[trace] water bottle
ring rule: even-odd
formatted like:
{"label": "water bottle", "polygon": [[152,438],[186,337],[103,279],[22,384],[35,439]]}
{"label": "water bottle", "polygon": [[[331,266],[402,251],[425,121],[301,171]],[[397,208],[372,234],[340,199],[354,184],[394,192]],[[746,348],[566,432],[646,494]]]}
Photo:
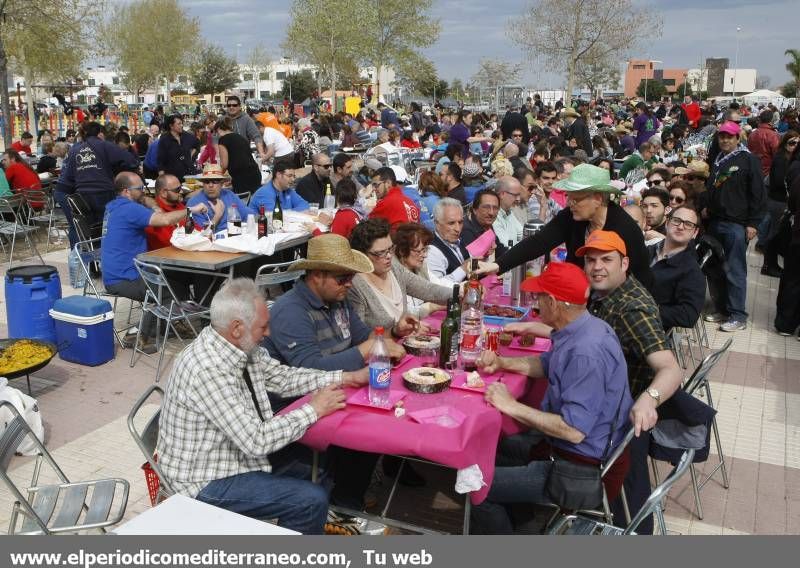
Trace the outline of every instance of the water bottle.
{"label": "water bottle", "polygon": [[326,187],[326,192],[324,197],[323,208],[326,209],[335,209],[335,198],[332,193],[331,188],[331,184],[327,182]]}
{"label": "water bottle", "polygon": [[242,219],[240,215],[236,204],[232,204],[228,209],[227,216],[227,224],[228,236],[242,235]]}
{"label": "water bottle", "polygon": [[85,272],[81,266],[80,258],[76,248],[72,248],[68,256],[68,266],[70,283],[73,288],[78,289],[83,289],[86,284],[86,276]]}
{"label": "water bottle", "polygon": [[369,374],[369,396],[370,404],[378,406],[388,406],[390,397],[391,373],[391,367],[390,358],[384,340],[384,327],[376,327],[374,331],[375,338],[368,358]]}
{"label": "water bottle", "polygon": [[469,372],[476,370],[476,362],[481,353],[483,332],[483,313],[478,282],[471,280],[462,304],[461,324],[460,328],[461,336],[461,346],[460,353],[464,370]]}

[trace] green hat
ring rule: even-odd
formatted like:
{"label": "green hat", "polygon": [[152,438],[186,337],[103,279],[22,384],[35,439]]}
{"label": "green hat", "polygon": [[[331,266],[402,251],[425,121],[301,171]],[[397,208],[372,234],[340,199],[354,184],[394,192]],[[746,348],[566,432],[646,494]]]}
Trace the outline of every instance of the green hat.
{"label": "green hat", "polygon": [[586,191],[591,191],[615,193],[620,193],[619,189],[611,185],[610,172],[603,168],[588,164],[580,164],[573,169],[568,178],[556,182],[551,185],[555,189],[560,189],[567,192]]}

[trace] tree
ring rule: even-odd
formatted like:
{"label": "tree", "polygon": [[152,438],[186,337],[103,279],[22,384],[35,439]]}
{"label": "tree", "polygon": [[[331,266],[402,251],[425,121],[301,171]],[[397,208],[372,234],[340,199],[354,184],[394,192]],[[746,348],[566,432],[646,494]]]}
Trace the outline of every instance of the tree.
{"label": "tree", "polygon": [[771,83],[771,79],[768,75],[765,75],[757,77],[755,85],[755,89],[769,89]]}
{"label": "tree", "polygon": [[795,85],[794,97],[800,101],[800,49],[787,49],[784,54],[790,57],[790,61],[785,65],[786,69],[790,74]]}
{"label": "tree", "polygon": [[217,93],[223,92],[234,87],[239,80],[238,66],[234,58],[230,57],[217,45],[207,44],[200,51],[191,69],[191,78],[196,94]]}
{"label": "tree", "polygon": [[471,83],[480,90],[487,91],[495,98],[496,111],[500,102],[497,97],[497,89],[504,85],[516,83],[518,81],[521,70],[521,64],[514,64],[496,59],[482,58],[479,63],[479,68],[477,72],[471,79]]}
{"label": "tree", "polygon": [[403,61],[395,68],[395,79],[391,87],[403,90],[410,95],[417,94],[422,94],[425,92],[432,92],[433,86],[438,80],[436,68],[432,62],[426,58],[415,54]]}
{"label": "tree", "polygon": [[292,101],[299,101],[301,102],[307,98],[311,97],[316,89],[316,81],[312,72],[308,69],[304,69],[299,72],[288,74],[283,82],[282,91],[283,96],[288,98]]}
{"label": "tree", "polygon": [[459,78],[454,78],[451,82],[450,87],[450,91],[453,97],[457,100],[463,100],[467,94],[464,87],[463,83]]}
{"label": "tree", "polygon": [[790,81],[781,86],[779,90],[782,96],[789,98],[796,97],[798,92],[800,89],[800,84],[796,81]]}
{"label": "tree", "polygon": [[362,55],[364,63],[376,68],[376,96],[380,97],[381,88],[380,77],[382,69],[388,65],[396,67],[403,61],[414,54],[419,54],[419,49],[429,47],[437,41],[439,33],[439,20],[432,18],[429,14],[433,0],[366,0],[361,4],[366,4],[364,12],[365,20],[359,39],[363,48]]}
{"label": "tree", "polygon": [[[10,116],[9,93],[6,87],[9,60],[23,73],[26,87],[26,101],[31,132],[35,135],[33,85],[38,81],[60,83],[78,77],[82,61],[92,54],[93,40],[99,19],[104,10],[103,2],[91,2],[87,0],[0,0],[0,86],[0,108],[6,118]],[[7,148],[11,143],[11,121],[4,120],[3,138]]]}
{"label": "tree", "polygon": [[644,39],[652,41],[661,35],[661,19],[657,11],[651,7],[634,4],[633,0],[533,0],[523,14],[512,18],[509,23],[509,31],[512,38],[517,44],[528,50],[532,57],[541,55],[547,68],[556,72],[567,72],[567,98],[572,96],[576,71],[580,62],[591,51],[598,59],[619,60]]}
{"label": "tree", "polygon": [[450,91],[449,86],[447,81],[442,79],[438,79],[430,83],[422,85],[420,94],[435,99],[441,99],[447,97]]}
{"label": "tree", "polygon": [[649,79],[646,81],[642,79],[636,91],[637,96],[642,97],[645,101],[658,100],[667,95],[668,93],[666,88],[662,81],[653,79]]}
{"label": "tree", "polygon": [[134,0],[130,3],[115,5],[100,33],[99,40],[106,56],[111,58],[121,72],[123,84],[138,96],[145,90],[159,84],[162,77],[166,83],[165,92],[170,93],[170,84],[181,73],[190,68],[191,56],[200,49],[200,34],[199,21],[189,16],[176,0]]}
{"label": "tree", "polygon": [[681,84],[676,87],[676,95],[680,97],[688,96],[692,96],[694,93],[690,83],[688,81]]}
{"label": "tree", "polygon": [[614,60],[606,56],[599,56],[595,49],[589,51],[586,55],[577,65],[575,75],[580,84],[586,86],[590,92],[592,96],[602,96],[602,88],[611,89],[617,89],[619,85],[621,77],[619,68]]}
{"label": "tree", "polygon": [[360,2],[353,0],[292,0],[291,19],[283,45],[284,49],[301,60],[317,66],[320,71],[320,82],[323,76],[328,78],[333,100],[332,109],[336,111],[336,89],[338,69],[349,66],[354,66],[363,52],[361,43],[364,30],[362,23],[366,12]]}
{"label": "tree", "polygon": [[247,55],[246,63],[249,69],[253,73],[254,81],[255,98],[261,99],[259,85],[261,73],[265,73],[270,74],[273,66],[270,54],[262,44],[257,44]]}

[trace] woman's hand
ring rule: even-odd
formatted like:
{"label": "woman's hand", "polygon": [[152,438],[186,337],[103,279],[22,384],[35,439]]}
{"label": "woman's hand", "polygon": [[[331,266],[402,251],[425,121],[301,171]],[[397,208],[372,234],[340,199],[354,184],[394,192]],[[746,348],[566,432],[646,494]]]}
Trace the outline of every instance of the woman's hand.
{"label": "woman's hand", "polygon": [[413,333],[419,329],[420,325],[419,319],[410,314],[404,314],[392,328],[392,334],[397,337],[404,337]]}

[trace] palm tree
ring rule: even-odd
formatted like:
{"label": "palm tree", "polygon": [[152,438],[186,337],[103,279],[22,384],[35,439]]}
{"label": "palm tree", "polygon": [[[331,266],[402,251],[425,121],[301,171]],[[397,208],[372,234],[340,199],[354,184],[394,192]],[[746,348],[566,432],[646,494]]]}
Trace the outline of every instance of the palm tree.
{"label": "palm tree", "polygon": [[800,49],[787,49],[784,54],[791,58],[791,61],[784,66],[793,78],[796,86],[796,98],[800,101]]}

